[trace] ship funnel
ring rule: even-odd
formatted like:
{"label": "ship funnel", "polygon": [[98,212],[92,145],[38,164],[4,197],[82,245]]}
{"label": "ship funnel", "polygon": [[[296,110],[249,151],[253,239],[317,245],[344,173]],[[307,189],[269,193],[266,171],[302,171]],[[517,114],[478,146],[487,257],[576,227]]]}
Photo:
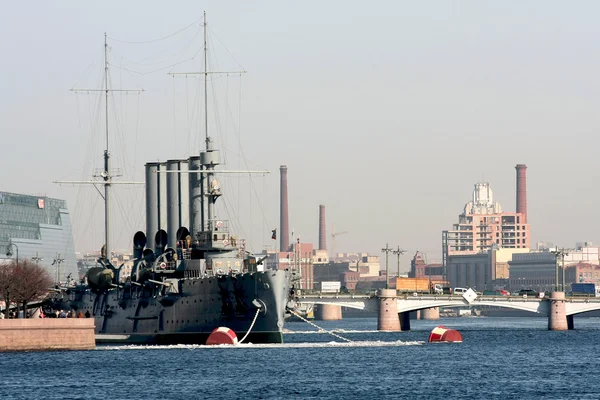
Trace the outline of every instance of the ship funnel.
{"label": "ship funnel", "polygon": [[146,237],[144,233],[140,231],[139,231],[134,235],[133,242],[133,255],[134,259],[138,260],[142,258],[143,250],[146,244]]}
{"label": "ship funnel", "polygon": [[280,168],[280,251],[286,251],[290,248],[289,237],[289,230],[288,207],[288,197],[287,174],[287,165],[281,165]]}
{"label": "ship funnel", "polygon": [[166,231],[161,229],[156,233],[155,238],[155,252],[156,256],[157,256],[163,253],[164,249],[167,244],[168,235],[167,235]]}

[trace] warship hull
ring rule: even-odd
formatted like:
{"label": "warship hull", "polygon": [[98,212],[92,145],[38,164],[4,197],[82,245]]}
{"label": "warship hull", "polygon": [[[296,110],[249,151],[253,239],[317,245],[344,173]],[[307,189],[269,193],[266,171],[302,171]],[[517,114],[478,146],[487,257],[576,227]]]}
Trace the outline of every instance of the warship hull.
{"label": "warship hull", "polygon": [[[110,191],[113,184],[108,145],[108,114],[106,114],[106,145],[101,180],[90,182],[104,185],[105,238],[96,267],[91,267],[78,287],[56,287],[57,295],[53,300],[52,309],[72,310],[94,319],[97,342],[108,342],[163,344],[204,344],[214,329],[224,327],[233,330],[240,340],[258,343],[281,343],[286,309],[294,307],[292,282],[296,280],[295,273],[287,270],[263,270],[262,263],[267,256],[260,259],[246,248],[246,241],[229,230],[229,221],[222,219],[221,215],[230,215],[225,204],[220,210],[216,203],[223,194],[221,182],[217,178],[219,173],[264,173],[269,171],[220,171],[221,157],[208,132],[208,103],[204,102],[206,150],[187,158],[145,163],[146,230],[136,232],[133,237],[133,265],[130,273],[121,272],[122,266],[113,265],[110,236]],[[109,110],[108,47],[105,33],[104,54],[104,82],[105,106]],[[206,18],[204,14],[204,34],[205,72],[204,98],[208,98],[206,62]]]}
{"label": "warship hull", "polygon": [[282,332],[293,274],[288,271],[280,270],[248,273],[217,275],[213,277],[172,279],[169,286],[158,284],[151,288],[127,284],[120,288],[115,288],[103,293],[93,293],[87,288],[67,290],[52,307],[90,314],[95,320],[96,343],[163,344],[205,344],[208,337],[215,328],[226,327],[235,331],[239,341],[248,333],[244,342],[261,343],[283,343]]}

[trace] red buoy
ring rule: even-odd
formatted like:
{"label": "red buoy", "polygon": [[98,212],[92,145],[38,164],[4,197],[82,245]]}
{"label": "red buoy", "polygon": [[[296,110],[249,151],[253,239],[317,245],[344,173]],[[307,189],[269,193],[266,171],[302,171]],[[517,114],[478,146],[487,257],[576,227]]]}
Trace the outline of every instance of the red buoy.
{"label": "red buoy", "polygon": [[429,342],[462,342],[462,335],[458,331],[444,327],[445,326],[439,326],[434,328],[430,334],[429,338]]}
{"label": "red buoy", "polygon": [[206,341],[206,345],[218,345],[225,344],[232,345],[237,344],[238,340],[236,335],[234,331],[226,327],[220,327],[213,330]]}

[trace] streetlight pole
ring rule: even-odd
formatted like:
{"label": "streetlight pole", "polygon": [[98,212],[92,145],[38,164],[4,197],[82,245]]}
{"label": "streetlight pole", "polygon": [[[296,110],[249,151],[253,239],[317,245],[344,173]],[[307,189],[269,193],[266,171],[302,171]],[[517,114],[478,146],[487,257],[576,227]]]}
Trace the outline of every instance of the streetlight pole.
{"label": "streetlight pole", "polygon": [[57,254],[57,257],[56,257],[51,265],[57,265],[57,284],[60,285],[60,267],[61,263],[65,261],[64,259],[60,258],[60,254]]}
{"label": "streetlight pole", "polygon": [[11,246],[15,246],[16,250],[16,265],[18,268],[18,259],[19,261],[18,252],[18,246],[14,243],[10,242],[7,246],[6,254],[8,257],[12,257]]}
{"label": "streetlight pole", "polygon": [[567,292],[566,291],[565,286],[565,265],[564,261],[565,255],[568,255],[568,252],[565,252],[564,248],[561,249],[562,267],[562,285],[563,291]]}
{"label": "streetlight pole", "polygon": [[559,292],[559,261],[558,263],[559,256],[562,260],[562,291],[564,291],[565,280],[564,277],[564,256],[569,254],[563,248],[559,250],[558,248],[555,250],[551,251],[551,252],[555,257],[555,277],[556,281],[555,286],[555,292]]}
{"label": "streetlight pole", "polygon": [[385,248],[382,248],[382,252],[385,252],[386,254],[386,289],[389,289],[389,270],[388,257],[389,253],[393,251],[391,248],[390,249],[387,243]]}
{"label": "streetlight pole", "polygon": [[33,261],[37,264],[35,265],[39,265],[39,262],[44,260],[42,259],[44,258],[40,258],[38,252],[36,252],[36,256],[34,257],[32,257],[32,261]]}
{"label": "streetlight pole", "polygon": [[398,245],[397,250],[393,250],[393,254],[396,254],[397,256],[397,268],[398,266],[397,276],[400,277],[400,255],[404,254],[407,251],[405,250],[401,250],[399,246]]}

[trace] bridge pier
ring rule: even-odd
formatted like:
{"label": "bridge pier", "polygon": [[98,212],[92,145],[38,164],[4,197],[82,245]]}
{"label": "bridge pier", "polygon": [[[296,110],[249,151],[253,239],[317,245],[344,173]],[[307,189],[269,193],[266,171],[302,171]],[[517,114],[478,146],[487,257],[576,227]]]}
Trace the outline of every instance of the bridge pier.
{"label": "bridge pier", "polygon": [[564,330],[573,329],[573,320],[571,315],[571,328],[569,327],[568,318],[566,314],[565,293],[563,292],[551,292],[550,295],[548,315],[548,330]]}
{"label": "bridge pier", "polygon": [[330,304],[321,304],[314,310],[314,315],[316,320],[326,321],[331,320],[342,320],[342,311],[341,306]]}
{"label": "bridge pier", "polygon": [[420,319],[427,320],[440,320],[439,307],[434,307],[426,309],[420,310],[421,312]]}
{"label": "bridge pier", "polygon": [[378,325],[377,329],[380,331],[400,331],[400,322],[397,310],[398,308],[395,289],[379,289],[378,294],[379,301],[378,318]]}

